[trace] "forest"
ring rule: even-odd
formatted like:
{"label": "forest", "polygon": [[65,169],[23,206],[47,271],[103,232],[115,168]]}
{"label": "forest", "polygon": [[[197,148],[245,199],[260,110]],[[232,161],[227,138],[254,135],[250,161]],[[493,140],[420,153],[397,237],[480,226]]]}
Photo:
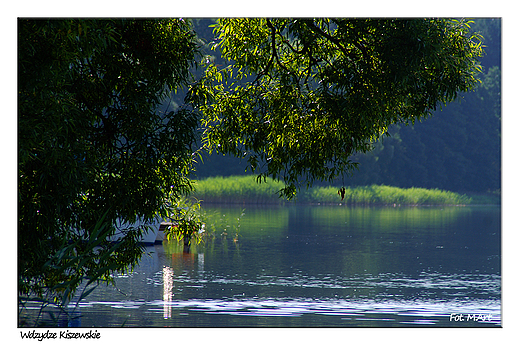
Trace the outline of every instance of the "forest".
{"label": "forest", "polygon": [[[474,91],[459,95],[458,99],[444,107],[435,111],[432,117],[423,120],[412,125],[396,124],[390,127],[388,136],[383,136],[374,144],[372,152],[355,154],[352,159],[359,163],[358,168],[351,174],[338,179],[333,183],[339,186],[362,186],[378,184],[407,188],[414,187],[443,189],[456,192],[499,193],[501,185],[501,19],[476,18],[471,28],[483,36],[485,54],[481,59],[483,70],[480,78],[481,82]],[[213,155],[203,157],[203,162],[198,163],[196,169],[196,178],[250,174],[245,161],[231,156]],[[204,39],[209,40],[212,36],[209,19],[194,20],[197,33]]]}

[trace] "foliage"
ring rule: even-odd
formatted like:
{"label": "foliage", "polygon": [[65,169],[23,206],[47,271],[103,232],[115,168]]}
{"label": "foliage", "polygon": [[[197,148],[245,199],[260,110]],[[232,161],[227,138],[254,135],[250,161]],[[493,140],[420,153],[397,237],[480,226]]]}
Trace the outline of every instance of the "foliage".
{"label": "foliage", "polygon": [[[77,299],[77,302],[85,298],[103,281],[107,283],[113,283],[113,277],[106,274],[116,269],[117,264],[111,260],[109,256],[119,251],[131,251],[128,247],[128,241],[111,244],[105,241],[111,230],[104,221],[105,214],[95,225],[90,237],[84,240],[80,239],[70,243],[64,238],[62,247],[56,252],[51,254],[47,262],[43,264],[42,271],[48,275],[47,281],[55,284],[38,297],[19,296],[19,301],[22,308],[19,313],[25,308],[27,303],[40,302],[39,317],[34,320],[35,327],[39,327],[41,315],[48,313],[56,325],[60,314],[69,315],[65,308],[70,301],[72,296],[82,281],[86,280]],[[53,312],[47,307],[58,305],[58,317]],[[93,257],[99,258],[96,262],[91,261]],[[137,250],[141,251],[142,245],[138,245]],[[81,253],[76,249],[82,248]],[[19,319],[19,323],[26,323]]]}
{"label": "foliage", "polygon": [[315,180],[331,180],[357,166],[350,158],[355,152],[368,152],[372,142],[387,132],[390,125],[398,122],[410,124],[428,115],[440,105],[450,102],[461,92],[471,90],[477,81],[476,76],[480,71],[478,60],[482,53],[480,36],[471,33],[469,22],[445,19],[286,19],[233,18],[219,20],[215,30],[222,56],[230,62],[220,69],[214,63],[208,67],[204,77],[189,91],[189,100],[198,105],[204,114],[203,124],[206,128],[203,139],[210,149],[247,158],[252,171],[259,172],[260,179],[270,176],[284,181],[283,195],[293,197],[302,180],[309,186]]}
{"label": "foliage", "polygon": [[394,125],[389,130],[391,137],[381,139],[374,146],[374,150],[366,154],[355,154],[353,158],[359,165],[359,170],[353,175],[343,181],[349,185],[383,184],[404,187],[420,186],[427,188],[437,188],[466,193],[494,191],[501,188],[501,116],[500,93],[500,72],[495,65],[482,75],[482,82],[475,92],[465,94],[461,102],[454,102],[441,112],[436,112],[433,118],[409,127]]}
{"label": "foliage", "polygon": [[178,241],[184,240],[185,245],[190,246],[192,239],[195,239],[198,245],[203,239],[204,225],[203,213],[201,210],[200,202],[192,202],[185,198],[181,198],[174,201],[173,212],[166,217],[173,223],[165,230],[165,235],[168,241],[175,239]]}
{"label": "foliage", "polygon": [[[405,189],[382,185],[370,185],[372,186],[345,187],[343,203],[347,205],[462,205],[469,204],[472,200],[466,196],[458,194],[453,192],[436,189],[412,188]],[[298,199],[316,203],[339,203],[336,194],[337,188],[331,187],[315,187]]]}
{"label": "foliage", "polygon": [[[360,163],[357,173],[344,181],[350,185],[383,184],[405,187],[420,186],[427,188],[437,188],[464,193],[475,192],[481,194],[501,190],[501,44],[500,19],[477,19],[472,27],[483,36],[486,53],[481,59],[483,68],[483,72],[480,77],[482,81],[473,92],[464,93],[460,102],[453,102],[441,111],[435,112],[433,117],[427,121],[418,123],[411,127],[393,126],[389,131],[393,136],[379,141],[371,153],[354,155],[354,160]],[[499,199],[488,195],[485,199],[495,202]],[[475,195],[474,202],[478,201]]]}
{"label": "foliage", "polygon": [[18,256],[19,274],[19,292],[24,295],[40,295],[63,288],[64,292],[55,292],[57,298],[71,295],[84,277],[90,280],[109,280],[112,271],[125,271],[139,259],[142,253],[138,241],[145,228],[134,227],[124,230],[126,235],[118,245],[110,244],[107,240],[115,231],[113,224],[117,221],[130,224],[138,220],[148,221],[167,212],[166,198],[173,198],[188,192],[191,187],[188,176],[192,162],[197,115],[186,107],[160,114],[157,109],[167,94],[176,92],[190,81],[190,67],[194,64],[197,48],[189,23],[182,20],[45,20],[19,19],[18,24],[18,50],[19,72],[18,76],[19,200]]}
{"label": "foliage", "polygon": [[184,241],[184,251],[191,251],[190,246],[194,238],[196,246],[209,240],[214,240],[216,233],[224,238],[228,235],[228,231],[233,233],[233,241],[237,242],[240,235],[240,224],[241,218],[245,215],[243,209],[241,214],[232,220],[221,214],[215,211],[210,213],[200,205],[202,201],[192,198],[182,198],[177,200],[174,205],[174,213],[169,216],[169,220],[173,223],[165,231],[166,240],[170,242],[175,239],[178,242]]}
{"label": "foliage", "polygon": [[[293,202],[300,203],[324,203],[353,205],[462,205],[471,203],[471,198],[453,192],[436,189],[412,188],[405,189],[381,185],[350,187],[344,188],[344,194],[342,199],[338,197],[338,187],[329,186],[325,187],[316,186],[299,193]],[[202,202],[219,203],[277,204],[283,202],[277,197],[279,190],[283,187],[283,183],[268,178],[265,183],[257,184],[253,176],[212,177],[194,182],[193,196],[200,198]]]}
{"label": "foliage", "polygon": [[272,203],[280,203],[279,192],[285,186],[280,182],[269,178],[259,184],[255,180],[250,174],[245,176],[214,177],[198,180],[194,182],[194,190],[192,195],[203,202],[224,203],[253,203],[257,204]]}

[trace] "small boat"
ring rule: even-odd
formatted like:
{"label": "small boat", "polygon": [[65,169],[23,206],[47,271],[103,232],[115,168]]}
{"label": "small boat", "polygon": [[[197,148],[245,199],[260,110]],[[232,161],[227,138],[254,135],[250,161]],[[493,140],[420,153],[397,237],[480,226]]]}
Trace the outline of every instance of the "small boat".
{"label": "small boat", "polygon": [[167,227],[176,225],[175,223],[162,221],[157,218],[152,222],[148,222],[138,221],[134,223],[116,223],[115,226],[117,230],[114,235],[110,237],[110,241],[116,242],[120,240],[125,235],[124,230],[130,228],[143,226],[147,226],[147,229],[141,237],[140,242],[146,245],[153,245],[157,243],[162,243],[164,239],[165,235],[164,233]]}

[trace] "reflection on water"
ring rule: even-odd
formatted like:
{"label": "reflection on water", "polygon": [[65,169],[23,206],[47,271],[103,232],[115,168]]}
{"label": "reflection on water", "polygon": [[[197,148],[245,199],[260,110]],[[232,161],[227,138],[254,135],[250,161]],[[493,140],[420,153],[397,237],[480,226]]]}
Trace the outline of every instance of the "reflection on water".
{"label": "reflection on water", "polygon": [[[192,246],[190,253],[183,253],[181,244],[169,243],[148,247],[149,253],[131,274],[115,278],[117,287],[99,287],[73,311],[81,313],[81,327],[133,326],[146,327],[309,326],[442,326],[446,327],[501,326],[500,208],[382,208],[292,207],[248,208],[241,220],[239,242],[218,236],[202,245]],[[242,208],[219,208],[217,212],[231,220],[242,212]]]}
{"label": "reflection on water", "polygon": [[[202,271],[195,277],[183,277],[175,278],[170,267],[164,266],[163,271],[163,290],[168,297],[160,301],[148,302],[148,310],[153,311],[155,305],[163,305],[166,312],[163,318],[172,318],[172,310],[178,310],[180,315],[196,314],[200,320],[200,314],[225,316],[276,317],[300,317],[306,314],[311,315],[336,317],[336,321],[328,321],[328,326],[347,326],[347,321],[360,325],[371,322],[370,326],[385,326],[389,324],[414,325],[453,325],[453,315],[461,315],[468,327],[479,323],[500,326],[500,300],[489,300],[490,296],[500,296],[500,276],[491,274],[473,274],[448,276],[440,273],[421,273],[417,279],[395,274],[382,274],[375,277],[370,275],[348,278],[332,277],[328,275],[320,277],[297,275],[290,277],[263,276],[252,278],[223,277]],[[216,284],[225,292],[236,291],[233,295],[224,294],[222,299],[171,299],[174,283],[186,287],[207,289]],[[265,298],[256,294],[251,299],[246,296],[247,289],[256,286],[268,286],[280,292],[290,292],[297,293],[275,298]],[[332,289],[334,298],[291,298],[295,296],[308,296],[307,289],[326,291]],[[371,297],[370,290],[384,292]],[[344,292],[353,292],[351,296]],[[438,299],[444,295],[445,299]]]}
{"label": "reflection on water", "polygon": [[[462,314],[466,320],[468,315],[480,315],[482,323],[496,324],[500,323],[499,306],[495,305],[486,306],[478,302],[470,304],[461,304],[421,301],[391,301],[337,300],[290,299],[282,300],[237,299],[232,301],[224,300],[202,300],[174,301],[167,303],[171,308],[209,314],[243,316],[255,316],[259,317],[276,316],[299,317],[305,314],[310,314],[341,317],[335,325],[349,325],[341,322],[346,320],[357,321],[391,321],[397,323],[407,323],[428,324],[446,324],[452,314]],[[151,307],[162,302],[150,302]]]}
{"label": "reflection on water", "polygon": [[[170,266],[164,265],[162,271],[163,298],[162,302],[163,308],[163,318],[168,319],[172,317],[172,308],[174,304],[173,300],[174,296],[174,292],[175,270]],[[197,258],[198,270],[199,273],[203,272],[204,268],[204,253],[195,254],[182,252],[184,253],[177,253],[171,254],[172,264],[180,265],[182,267],[193,268],[194,266],[195,257]]]}
{"label": "reflection on water", "polygon": [[171,307],[170,303],[172,302],[174,294],[173,291],[173,277],[174,273],[172,268],[168,266],[163,266],[163,292],[164,312],[163,316],[165,320],[166,319],[171,318]]}

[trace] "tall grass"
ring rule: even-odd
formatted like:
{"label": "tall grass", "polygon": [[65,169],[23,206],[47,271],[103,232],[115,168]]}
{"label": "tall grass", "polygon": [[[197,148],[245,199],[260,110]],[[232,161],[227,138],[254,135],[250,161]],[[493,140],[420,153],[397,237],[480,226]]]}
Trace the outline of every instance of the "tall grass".
{"label": "tall grass", "polygon": [[[338,187],[316,187],[301,191],[293,202],[300,203],[313,203],[359,205],[461,205],[471,204],[471,198],[453,192],[436,189],[412,188],[405,189],[381,185],[370,185],[372,186],[350,187],[346,188],[343,201],[338,194]],[[283,203],[287,201],[279,197],[279,191],[284,187],[283,183],[269,179],[265,182],[257,183],[255,176],[232,176],[230,177],[213,177],[195,182],[195,190],[193,196],[205,202],[216,203],[247,203],[270,204]]]}
{"label": "tall grass", "polygon": [[470,204],[471,199],[466,196],[451,192],[437,189],[411,188],[406,189],[382,185],[372,185],[370,186],[350,187],[346,188],[345,196],[342,202],[337,193],[339,188],[335,187],[317,187],[304,192],[300,198],[301,202],[318,203],[344,203],[350,205],[448,205],[461,205]]}
{"label": "tall grass", "polygon": [[279,192],[285,185],[281,182],[275,181],[272,179],[268,179],[264,182],[258,183],[255,176],[247,175],[245,176],[212,177],[202,180],[196,181],[194,185],[195,189],[193,196],[204,202],[221,203],[249,203],[268,204],[279,203],[282,201],[279,197]]}

